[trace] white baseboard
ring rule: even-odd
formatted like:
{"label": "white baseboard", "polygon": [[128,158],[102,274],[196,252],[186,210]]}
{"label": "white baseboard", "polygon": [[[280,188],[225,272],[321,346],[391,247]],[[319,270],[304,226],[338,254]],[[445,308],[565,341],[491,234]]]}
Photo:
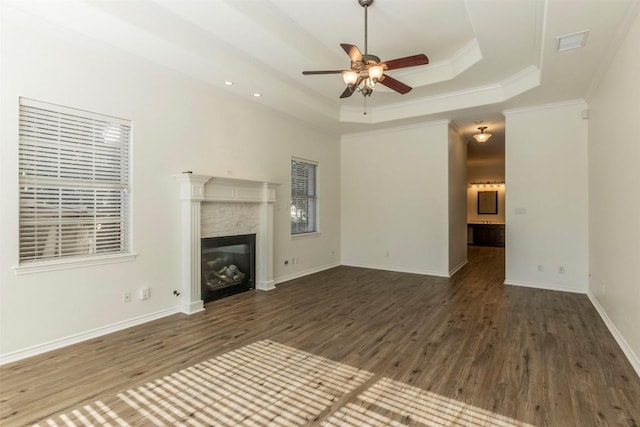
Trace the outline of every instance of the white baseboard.
{"label": "white baseboard", "polygon": [[464,260],[452,269],[451,269],[449,273],[449,277],[451,277],[454,275],[467,264],[468,264],[468,259],[464,259]]}
{"label": "white baseboard", "polygon": [[365,264],[343,263],[343,265],[351,267],[364,268],[396,272],[414,274],[433,276],[449,278],[450,277],[448,272],[433,271],[427,270],[422,270],[399,268],[386,266],[382,266]]}
{"label": "white baseboard", "polygon": [[272,290],[275,289],[275,281],[273,280],[269,280],[267,281],[260,281],[256,287],[257,290],[266,291]]}
{"label": "white baseboard", "polygon": [[504,280],[504,285],[516,286],[548,290],[574,293],[585,294],[587,293],[587,291],[573,288],[556,285],[547,284],[543,283],[525,282],[520,281]]}
{"label": "white baseboard", "polygon": [[289,281],[295,279],[326,270],[340,266],[340,263],[333,263],[327,265],[306,270],[279,277],[274,280],[275,285]]}
{"label": "white baseboard", "polygon": [[191,315],[199,312],[204,311],[204,301],[202,300],[192,301],[194,302],[185,301],[181,302],[179,311],[185,314]]}
{"label": "white baseboard", "polygon": [[588,290],[587,296],[618,344],[634,369],[637,375],[640,377],[640,358],[633,351],[615,325],[608,316],[606,312],[592,293]]}
{"label": "white baseboard", "polygon": [[2,365],[20,360],[50,351],[88,340],[131,327],[174,314],[179,312],[177,306],[116,323],[77,334],[51,341],[24,349],[0,355],[0,365]]}

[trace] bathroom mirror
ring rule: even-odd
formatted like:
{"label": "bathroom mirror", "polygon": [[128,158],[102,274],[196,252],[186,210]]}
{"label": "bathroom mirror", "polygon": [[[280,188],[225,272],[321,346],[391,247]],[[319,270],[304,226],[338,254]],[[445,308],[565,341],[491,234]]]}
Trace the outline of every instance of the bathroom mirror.
{"label": "bathroom mirror", "polygon": [[477,197],[477,208],[478,214],[498,214],[498,196],[497,191],[479,191]]}

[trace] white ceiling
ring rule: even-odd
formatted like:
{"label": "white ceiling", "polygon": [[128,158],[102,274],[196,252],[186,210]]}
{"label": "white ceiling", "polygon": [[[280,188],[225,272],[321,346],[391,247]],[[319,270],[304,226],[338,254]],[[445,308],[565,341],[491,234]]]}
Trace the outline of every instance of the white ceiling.
{"label": "white ceiling", "polygon": [[[364,131],[441,119],[453,119],[466,139],[476,130],[475,120],[484,120],[497,143],[504,140],[504,120],[499,112],[506,109],[587,97],[626,30],[628,24],[640,8],[638,0],[375,0],[369,11],[369,51],[385,61],[424,52],[430,59],[429,65],[387,72],[392,76],[412,86],[414,91],[402,96],[379,85],[371,98],[367,99],[367,115],[363,115],[363,97],[356,93],[351,98],[338,99],[345,86],[340,75],[302,76],[302,70],[348,69],[350,60],[338,44],[352,43],[364,50],[364,10],[356,0],[146,0],[142,1],[16,0],[7,2],[44,18],[179,71],[224,90],[276,109],[334,134]],[[556,37],[589,29],[586,48],[556,53]],[[262,92],[262,97],[254,99],[253,92]],[[234,81],[234,86],[224,86],[226,80]]]}

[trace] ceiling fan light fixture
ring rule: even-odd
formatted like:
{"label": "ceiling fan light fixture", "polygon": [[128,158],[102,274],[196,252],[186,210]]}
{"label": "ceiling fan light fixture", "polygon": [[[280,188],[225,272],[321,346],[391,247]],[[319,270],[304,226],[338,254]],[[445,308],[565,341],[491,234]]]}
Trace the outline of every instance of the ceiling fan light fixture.
{"label": "ceiling fan light fixture", "polygon": [[378,80],[382,77],[383,73],[383,67],[379,65],[375,65],[368,68],[368,70],[369,78],[377,81]]}
{"label": "ceiling fan light fixture", "polygon": [[373,93],[376,83],[375,81],[370,78],[365,78],[367,79],[364,79],[361,86],[359,90],[365,97],[369,96]]}
{"label": "ceiling fan light fixture", "polygon": [[493,135],[485,132],[486,126],[482,126],[477,128],[481,131],[478,133],[473,135],[473,138],[479,143],[484,143]]}
{"label": "ceiling fan light fixture", "polygon": [[342,74],[345,84],[350,85],[354,85],[357,81],[359,76],[357,72],[353,71],[344,71]]}

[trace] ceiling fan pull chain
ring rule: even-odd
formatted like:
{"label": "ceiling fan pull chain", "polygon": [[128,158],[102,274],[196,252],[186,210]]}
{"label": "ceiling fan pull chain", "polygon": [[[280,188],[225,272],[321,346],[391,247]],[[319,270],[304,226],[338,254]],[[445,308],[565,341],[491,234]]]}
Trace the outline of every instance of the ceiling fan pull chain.
{"label": "ceiling fan pull chain", "polygon": [[363,115],[367,115],[366,106],[367,108],[367,99],[365,95],[364,100],[364,110]]}

